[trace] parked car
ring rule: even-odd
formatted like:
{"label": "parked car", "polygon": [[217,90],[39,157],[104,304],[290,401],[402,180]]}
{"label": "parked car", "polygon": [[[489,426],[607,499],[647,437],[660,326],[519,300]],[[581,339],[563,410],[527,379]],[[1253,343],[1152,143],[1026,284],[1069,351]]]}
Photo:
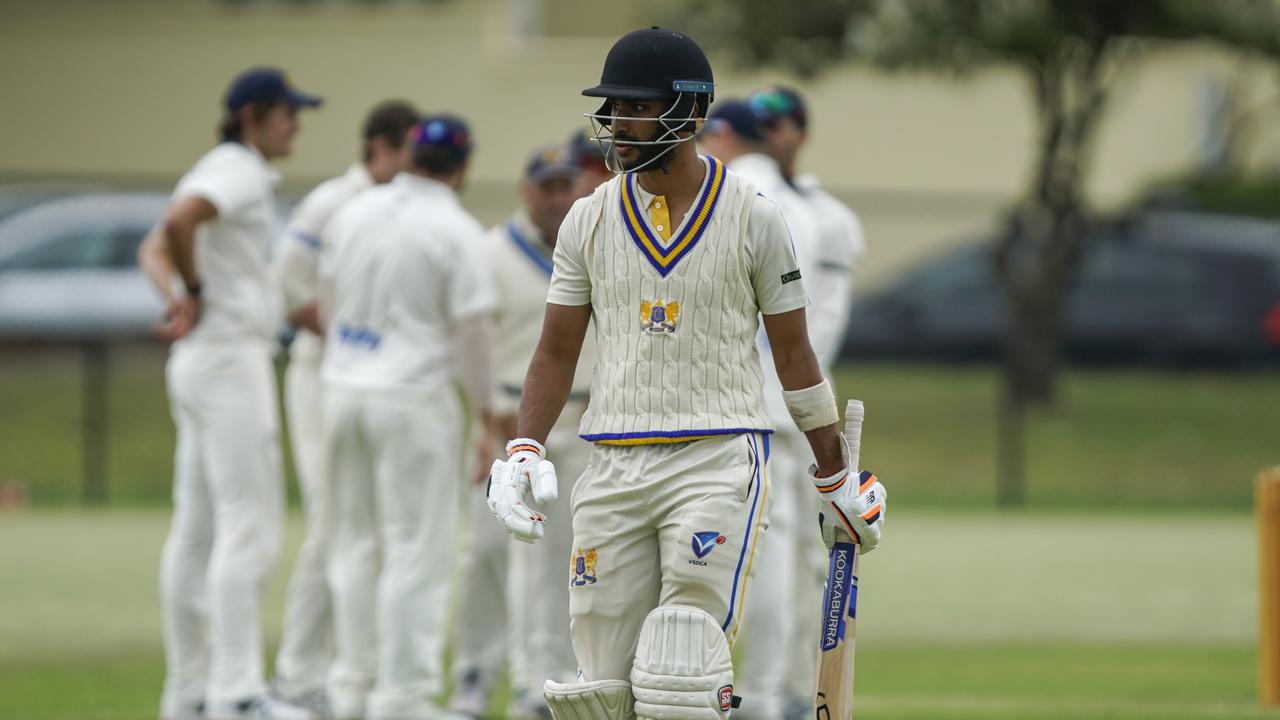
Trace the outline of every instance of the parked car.
{"label": "parked car", "polygon": [[47,201],[16,213],[0,221],[0,336],[31,338],[64,338],[147,335],[164,311],[162,302],[136,264],[136,254],[141,240],[162,215],[168,196],[158,193],[95,193]]}
{"label": "parked car", "polygon": [[[1169,365],[1258,365],[1280,359],[1280,223],[1180,213],[1160,213],[1113,224],[1088,240],[1088,249],[1065,301],[1064,342],[1067,359],[1080,363],[1135,363]],[[1004,300],[992,263],[992,245],[987,243],[955,249],[908,272],[900,281],[854,303],[842,355],[847,358],[908,358],[985,361],[999,356],[1007,322]]]}

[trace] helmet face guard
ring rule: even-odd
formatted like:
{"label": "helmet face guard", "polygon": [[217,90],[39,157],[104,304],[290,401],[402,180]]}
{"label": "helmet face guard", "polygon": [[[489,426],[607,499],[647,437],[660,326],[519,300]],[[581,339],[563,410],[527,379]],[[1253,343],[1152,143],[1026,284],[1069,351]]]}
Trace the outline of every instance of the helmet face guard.
{"label": "helmet face guard", "polygon": [[[671,98],[670,105],[661,115],[649,118],[625,117],[610,113],[612,103],[608,99],[593,113],[584,113],[591,125],[591,140],[599,144],[604,155],[606,167],[615,174],[645,171],[661,160],[679,145],[693,139],[699,122],[704,119],[698,115],[698,92],[679,90]],[[643,152],[641,160],[635,167],[625,168],[617,150],[617,142],[613,135],[613,123],[619,119],[631,122],[658,123],[658,132],[649,140],[622,140],[623,144],[641,148]],[[623,98],[619,99],[647,100],[651,98]]]}

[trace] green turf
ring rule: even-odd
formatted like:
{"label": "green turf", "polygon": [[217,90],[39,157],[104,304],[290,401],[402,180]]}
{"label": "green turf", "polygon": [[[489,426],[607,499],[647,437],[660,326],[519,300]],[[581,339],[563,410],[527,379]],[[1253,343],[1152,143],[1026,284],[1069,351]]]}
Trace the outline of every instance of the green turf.
{"label": "green turf", "polygon": [[[1280,426],[1280,377],[1267,374],[1231,374],[1124,371],[1068,371],[1064,376],[1061,408],[1033,418],[1028,431],[1028,504],[1033,508],[1071,508],[1094,511],[1165,509],[1247,509],[1251,504],[1252,480],[1260,468],[1280,462],[1273,431]],[[837,378],[841,395],[864,398],[869,415],[864,436],[865,462],[892,483],[898,507],[990,507],[994,500],[994,416],[997,376],[993,368],[877,364],[840,367]],[[24,352],[0,351],[0,480],[19,479],[38,505],[76,504],[81,495],[79,356],[65,352]],[[174,433],[163,392],[163,350],[153,346],[113,351],[111,365],[110,494],[115,505],[164,505],[168,502]]]}
{"label": "green turf", "polygon": [[[1106,718],[1127,719],[1280,718],[1255,711],[1256,555],[1251,521],[1244,516],[1036,514],[951,513],[907,510],[892,512],[886,544],[863,562],[860,601],[858,687],[859,719],[912,720]],[[0,515],[0,718],[147,718],[153,715],[162,675],[156,573],[168,516],[163,510],[27,511]],[[269,641],[279,637],[284,569],[271,582],[263,621]],[[290,521],[287,546],[291,551],[301,539],[301,521],[296,515]]]}

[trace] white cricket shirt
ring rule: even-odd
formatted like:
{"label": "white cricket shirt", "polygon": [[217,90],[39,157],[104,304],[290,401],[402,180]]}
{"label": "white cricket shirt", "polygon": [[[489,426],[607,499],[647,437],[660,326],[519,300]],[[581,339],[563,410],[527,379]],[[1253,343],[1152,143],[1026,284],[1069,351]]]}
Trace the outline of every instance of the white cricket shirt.
{"label": "white cricket shirt", "polygon": [[659,234],[645,211],[653,199],[630,173],[602,185],[592,196],[578,201],[562,226],[554,256],[554,271],[547,302],[565,305],[591,304],[598,352],[588,409],[581,424],[581,436],[596,443],[633,444],[688,441],[716,435],[772,430],[762,399],[762,377],[755,340],[761,314],[779,314],[805,307],[807,299],[786,225],[775,203],[761,197],[751,183],[725,168],[717,159],[704,157],[705,179],[692,208],[666,240]]}
{"label": "white cricket shirt", "polygon": [[[274,266],[274,270],[283,292],[286,311],[291,312],[315,300],[317,296],[318,263],[321,249],[321,239],[324,229],[337,210],[358,193],[373,186],[374,180],[363,164],[355,163],[342,175],[323,182],[306,195],[293,212],[285,231],[285,237]],[[306,329],[299,329],[290,348],[291,360],[319,364],[323,345],[320,337]]]}
{"label": "white cricket shirt", "polygon": [[[529,218],[527,212],[519,210],[507,221],[489,230],[486,238],[489,263],[497,300],[495,319],[498,337],[496,364],[497,391],[493,410],[497,415],[514,414],[517,410],[527,370],[541,335],[546,309],[547,295],[553,271],[553,249]],[[589,333],[584,341],[570,395],[570,401],[585,402],[589,392],[595,353],[593,336]]]}
{"label": "white cricket shirt", "polygon": [[278,286],[268,264],[271,245],[278,232],[274,193],[279,176],[255,148],[235,142],[224,142],[207,152],[178,182],[171,198],[201,197],[217,209],[217,217],[198,226],[195,239],[196,271],[202,285],[202,314],[195,328],[182,342],[253,338],[273,340],[283,320],[282,300]]}
{"label": "white cricket shirt", "polygon": [[440,182],[403,172],[390,183],[371,188],[341,206],[322,233],[321,281],[333,284],[333,305],[321,371],[325,382],[345,386],[396,389],[411,387],[434,388],[455,378],[455,324],[492,310],[495,302],[484,253],[484,229],[462,207],[455,192]]}

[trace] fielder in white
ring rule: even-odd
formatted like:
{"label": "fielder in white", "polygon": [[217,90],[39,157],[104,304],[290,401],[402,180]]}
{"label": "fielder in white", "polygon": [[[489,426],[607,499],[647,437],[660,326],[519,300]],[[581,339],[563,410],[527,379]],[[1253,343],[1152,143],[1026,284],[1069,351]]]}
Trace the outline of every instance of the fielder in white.
{"label": "fielder in white", "polygon": [[308,530],[295,560],[287,590],[282,639],[276,658],[273,693],[296,704],[323,711],[327,706],[324,690],[333,650],[331,603],[325,573],[325,541],[328,531],[326,495],[323,489],[323,427],[320,372],[324,336],[316,315],[317,273],[322,233],[337,209],[361,191],[389,181],[396,174],[410,167],[410,148],[406,135],[419,119],[417,110],[403,101],[387,101],[373,108],[362,126],[363,158],[341,175],[319,185],[300,202],[289,221],[274,269],[282,288],[289,321],[296,330],[284,379],[285,410]]}
{"label": "fielder in white", "polygon": [[[807,312],[808,334],[823,373],[828,378],[843,336],[851,299],[851,273],[863,246],[861,227],[853,213],[828,194],[799,185],[794,174],[796,155],[805,138],[806,116],[804,105],[793,91],[770,90],[753,95],[750,102],[738,102],[719,107],[700,135],[699,144],[758,185],[764,195],[777,201],[792,232],[797,258],[813,301]],[[747,628],[739,671],[739,688],[746,700],[739,718],[766,720],[809,717],[816,674],[815,638],[820,628],[813,598],[820,596],[826,570],[818,530],[812,526],[808,494],[792,483],[773,494],[770,512],[769,541],[759,557],[746,622]],[[814,459],[804,437],[788,416],[783,390],[768,353],[768,338],[761,334],[766,406],[777,429],[773,439],[774,474],[796,476]]]}
{"label": "fielder in white", "polygon": [[[227,92],[221,142],[180,179],[162,223],[146,238],[138,254],[141,265],[168,303],[168,316],[160,331],[175,341],[165,374],[176,431],[173,523],[161,559],[161,586],[167,670],[160,715],[172,719],[286,718],[309,717],[304,711],[267,698],[264,691],[262,634],[258,609],[266,580],[279,552],[283,518],[283,488],[273,356],[283,317],[279,291],[266,260],[278,229],[273,190],[278,178],[267,162],[289,155],[298,126],[297,108],[318,105],[320,100],[291,88],[279,70],[260,68],[240,74]],[[174,291],[180,281],[186,292]]]}
{"label": "fielder in white", "polygon": [[[459,597],[460,630],[455,658],[456,689],[449,708],[476,718],[486,715],[494,681],[508,655],[513,699],[506,711],[507,720],[544,717],[547,712],[541,691],[544,680],[570,681],[576,676],[576,664],[569,638],[568,583],[529,594],[524,589],[542,585],[544,578],[562,576],[570,555],[572,535],[568,521],[553,525],[543,541],[535,545],[516,543],[489,517],[483,485],[477,486],[472,498],[472,544],[464,556]],[[494,408],[494,424],[503,437],[514,436],[522,384],[541,331],[546,296],[552,274],[552,254],[561,223],[577,195],[578,170],[569,151],[558,145],[535,150],[526,167],[520,189],[523,207],[487,234],[488,259],[497,294],[497,391]],[[591,445],[577,437],[577,425],[585,409],[590,384],[591,350],[586,348],[565,409],[547,441],[564,474],[574,477],[584,469]],[[546,510],[553,516],[567,520],[569,512],[567,495]]]}
{"label": "fielder in white", "polygon": [[484,259],[484,229],[462,207],[456,194],[465,177],[471,142],[466,124],[451,115],[425,117],[412,131],[413,169],[352,199],[337,212],[322,235],[321,315],[328,327],[323,365],[325,430],[334,524],[328,571],[333,600],[336,655],[330,674],[329,695],[337,719],[412,720],[450,717],[434,700],[444,688],[445,624],[454,563],[454,539],[459,488],[463,485],[464,415],[455,380],[465,390],[467,403],[488,428],[492,371],[494,297]]}
{"label": "fielder in white", "polygon": [[590,401],[579,430],[597,446],[571,494],[574,558],[570,582],[571,635],[580,670],[578,683],[548,682],[544,692],[555,717],[564,720],[631,718],[675,720],[727,718],[734,704],[730,648],[742,623],[743,602],[769,492],[770,424],[761,389],[763,380],[755,340],[762,315],[792,418],[807,435],[818,462],[807,473],[836,516],[870,551],[878,542],[883,515],[883,486],[849,482],[835,402],[808,341],[804,310],[807,300],[784,221],[775,204],[714,158],[698,156],[691,141],[714,96],[711,66],[695,42],[676,32],[654,28],[626,34],[608,53],[600,84],[583,92],[605,102],[593,118],[611,130],[611,159],[624,173],[576,204],[561,229],[542,335],[522,392],[518,438],[508,443],[508,459],[493,464],[488,502],[496,517],[518,538],[536,542],[548,521],[536,506],[558,496],[556,471],[542,444],[566,400],[588,324],[594,322],[597,351]]}

